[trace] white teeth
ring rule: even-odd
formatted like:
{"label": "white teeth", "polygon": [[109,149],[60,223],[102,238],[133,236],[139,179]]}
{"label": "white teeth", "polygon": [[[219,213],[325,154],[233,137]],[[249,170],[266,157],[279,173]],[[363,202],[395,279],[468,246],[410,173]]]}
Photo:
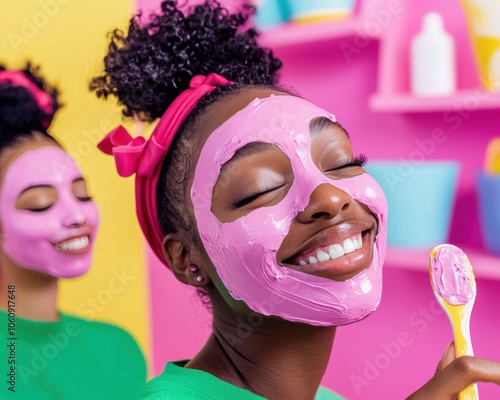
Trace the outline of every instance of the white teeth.
{"label": "white teeth", "polygon": [[318,261],[322,262],[324,261],[328,261],[330,258],[329,254],[322,250],[319,250],[317,253],[317,257]]}
{"label": "white teeth", "polygon": [[344,255],[345,253],[344,248],[339,244],[336,244],[329,246],[329,254],[331,259],[335,259],[340,257]]}
{"label": "white teeth", "polygon": [[331,259],[336,259],[345,255],[353,252],[361,248],[363,244],[362,234],[359,233],[347,239],[341,244],[333,244],[328,247],[328,252],[321,249],[317,250],[316,257],[310,255],[309,259],[303,259],[299,260],[299,265],[304,266],[310,264],[317,264],[318,262],[322,262],[327,261]]}
{"label": "white teeth", "polygon": [[78,250],[84,248],[89,244],[89,240],[88,236],[84,236],[86,237],[77,238],[64,242],[58,243],[54,245],[56,249],[65,250]]}
{"label": "white teeth", "polygon": [[343,243],[343,247],[346,254],[350,253],[356,250],[353,241],[350,239],[346,239]]}
{"label": "white teeth", "polygon": [[356,250],[361,248],[362,246],[362,236],[363,235],[359,234],[355,236],[354,236],[353,240]]}

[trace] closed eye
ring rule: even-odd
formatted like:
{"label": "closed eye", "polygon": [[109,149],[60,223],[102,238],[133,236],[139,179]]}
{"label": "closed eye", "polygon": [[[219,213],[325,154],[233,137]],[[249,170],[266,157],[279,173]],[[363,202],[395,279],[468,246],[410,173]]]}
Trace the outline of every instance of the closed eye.
{"label": "closed eye", "polygon": [[325,172],[341,170],[342,169],[350,167],[363,167],[366,163],[368,160],[367,156],[363,154],[360,154],[359,156],[352,158],[354,159],[349,160],[345,163],[337,167],[328,169]]}
{"label": "closed eye", "polygon": [[87,202],[92,200],[93,198],[91,196],[81,197],[76,196],[77,199],[82,202]]}
{"label": "closed eye", "polygon": [[256,193],[250,195],[234,203],[234,208],[239,208],[249,204],[256,200],[258,198],[272,192],[281,188],[285,186],[285,184],[275,187],[265,190],[259,191]]}
{"label": "closed eye", "polygon": [[52,206],[52,204],[46,207],[38,208],[27,208],[26,211],[35,212],[43,212],[51,208]]}

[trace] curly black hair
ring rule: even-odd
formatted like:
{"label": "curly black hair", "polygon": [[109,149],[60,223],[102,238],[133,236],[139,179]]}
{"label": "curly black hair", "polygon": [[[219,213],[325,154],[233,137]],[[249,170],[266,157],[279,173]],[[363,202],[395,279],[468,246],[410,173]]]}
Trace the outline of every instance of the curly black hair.
{"label": "curly black hair", "polygon": [[[15,85],[10,82],[0,82],[0,152],[5,148],[9,147],[14,145],[23,139],[28,139],[36,133],[41,134],[51,140],[56,141],[53,137],[48,134],[43,122],[52,120],[53,116],[61,106],[58,99],[59,93],[56,87],[48,84],[40,73],[40,67],[32,65],[31,62],[27,62],[25,67],[19,71],[25,75],[30,81],[40,89],[46,92],[52,99],[51,113],[44,112],[39,106],[30,90],[20,85]],[[0,64],[0,71],[6,71],[5,67]]]}
{"label": "curly black hair", "polygon": [[185,15],[180,9],[177,0],[162,1],[159,13],[151,13],[148,22],[142,22],[140,13],[131,19],[127,34],[117,29],[112,34],[108,53],[104,60],[105,72],[91,81],[90,88],[100,97],[116,96],[123,109],[123,115],[127,117],[135,116],[144,121],[150,122],[161,116],[176,97],[188,88],[192,77],[199,74],[206,75],[212,72],[218,73],[236,84],[220,87],[203,97],[179,130],[164,161],[157,189],[157,199],[160,224],[164,234],[191,229],[191,222],[185,207],[186,182],[189,175],[190,155],[196,135],[194,127],[197,116],[210,104],[227,94],[248,86],[272,87],[278,89],[278,71],[283,64],[275,57],[270,49],[260,47],[257,42],[257,31],[253,28],[245,29],[245,25],[255,9],[248,5],[239,13],[231,14],[215,0],[209,0],[192,8]]}

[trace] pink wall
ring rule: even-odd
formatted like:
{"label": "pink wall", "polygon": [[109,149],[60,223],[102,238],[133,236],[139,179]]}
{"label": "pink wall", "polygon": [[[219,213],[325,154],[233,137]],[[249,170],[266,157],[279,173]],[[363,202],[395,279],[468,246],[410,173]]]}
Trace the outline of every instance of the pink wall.
{"label": "pink wall", "polygon": [[[443,128],[449,139],[437,148],[430,158],[458,160],[462,166],[450,240],[452,243],[478,249],[483,247],[479,229],[475,180],[475,174],[482,166],[484,152],[487,141],[500,133],[499,110],[449,114],[440,113],[414,114],[375,114],[368,109],[369,96],[376,91],[379,43],[374,41],[348,63],[339,48],[339,40],[291,49],[278,50],[276,54],[284,60],[283,81],[294,88],[306,98],[333,112],[350,133],[356,151],[365,153],[372,159],[406,159],[416,148],[416,141],[428,138],[434,128]],[[446,344],[451,340],[451,331],[446,317],[437,307],[430,288],[426,260],[422,260],[422,272],[413,272],[386,266],[383,299],[379,310],[365,320],[350,326],[339,328],[329,368],[324,379],[324,384],[338,391],[349,399],[403,398],[430,378]],[[177,283],[168,271],[151,257],[150,262],[154,355],[154,374],[161,372],[166,361],[192,357],[202,345],[209,331],[210,319],[193,290]],[[500,333],[500,325],[495,318],[500,282],[477,278],[478,294],[472,318],[472,334],[476,355],[500,360],[500,347],[496,344]],[[470,48],[462,26],[462,17],[456,4],[426,0],[409,2],[414,19],[410,19],[400,39],[406,40],[418,27],[418,21],[424,10],[432,10],[436,4],[445,16],[446,23],[457,37],[460,50],[459,58],[467,71],[473,67],[469,60]],[[480,384],[481,399],[500,398],[500,388]],[[469,74],[460,72],[459,79],[461,87],[474,87],[476,81]],[[138,1],[141,8],[157,1]],[[403,74],[400,89],[407,89]]]}

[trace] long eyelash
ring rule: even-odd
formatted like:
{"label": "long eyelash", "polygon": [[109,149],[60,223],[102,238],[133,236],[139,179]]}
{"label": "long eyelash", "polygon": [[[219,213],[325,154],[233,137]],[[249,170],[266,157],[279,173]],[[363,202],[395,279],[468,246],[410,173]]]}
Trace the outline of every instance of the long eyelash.
{"label": "long eyelash", "polygon": [[77,197],[78,200],[84,202],[90,201],[93,200],[92,196],[86,196],[88,197],[83,197],[81,198]]}
{"label": "long eyelash", "polygon": [[244,206],[248,204],[257,198],[257,197],[262,194],[259,192],[246,197],[247,198],[245,198],[234,203],[234,207],[237,208]]}
{"label": "long eyelash", "polygon": [[49,209],[52,205],[50,205],[50,206],[42,208],[27,209],[28,211],[35,212],[43,212]]}
{"label": "long eyelash", "polygon": [[359,154],[359,155],[355,157],[351,160],[342,166],[343,168],[345,167],[356,166],[361,167],[365,165],[367,163],[368,159],[366,155],[364,154]]}
{"label": "long eyelash", "polygon": [[275,190],[279,189],[285,185],[281,185],[281,186],[275,188],[271,188],[267,190],[261,191],[259,191],[246,197],[245,198],[234,203],[233,203],[235,208],[238,208],[246,205],[250,203],[260,196],[264,195]]}

